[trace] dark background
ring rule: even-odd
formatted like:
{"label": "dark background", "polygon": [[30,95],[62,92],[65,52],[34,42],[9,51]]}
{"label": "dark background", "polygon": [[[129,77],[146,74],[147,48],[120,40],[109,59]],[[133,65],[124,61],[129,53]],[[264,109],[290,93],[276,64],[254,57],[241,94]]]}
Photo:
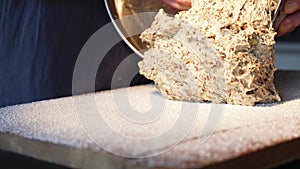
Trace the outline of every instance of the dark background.
{"label": "dark background", "polygon": [[300,43],[300,27],[297,28],[292,32],[282,36],[282,37],[276,39],[276,40],[281,41],[291,42]]}
{"label": "dark background", "polygon": [[[66,0],[0,0],[0,107],[17,104],[71,95],[72,75],[74,66],[78,55],[81,49],[90,36],[109,21],[104,5],[103,0],[74,0],[70,1]],[[99,69],[96,81],[96,90],[103,90],[110,89],[110,81],[115,68],[122,60],[133,52],[126,46],[124,42],[120,42],[107,54]],[[9,168],[19,169],[24,168],[67,169],[63,167],[12,153],[5,152],[0,150],[0,167],[4,169]],[[278,39],[280,41],[290,41],[295,42],[300,41],[300,29]],[[132,80],[132,85],[150,82],[141,76],[137,76]],[[298,168],[300,161],[293,162],[279,168]],[[128,66],[136,66],[136,60],[128,64]],[[103,43],[107,40],[103,38]],[[122,87],[121,83],[118,87]]]}
{"label": "dark background", "polygon": [[[76,60],[81,49],[90,36],[110,21],[102,0],[90,0],[86,1],[80,0],[0,0],[0,107],[5,106],[71,95],[72,75]],[[123,41],[114,46],[111,50],[105,57],[98,71],[97,77],[95,81],[96,85],[96,90],[101,90],[110,89],[110,83],[112,75],[115,69],[122,60],[132,53]],[[138,84],[148,82],[141,76],[137,76],[132,80],[132,84]],[[127,63],[129,67],[137,67],[137,62],[139,58],[137,57],[131,63]],[[103,38],[103,43],[108,40]],[[121,84],[115,87],[121,87]],[[83,92],[88,92],[83,89]]]}

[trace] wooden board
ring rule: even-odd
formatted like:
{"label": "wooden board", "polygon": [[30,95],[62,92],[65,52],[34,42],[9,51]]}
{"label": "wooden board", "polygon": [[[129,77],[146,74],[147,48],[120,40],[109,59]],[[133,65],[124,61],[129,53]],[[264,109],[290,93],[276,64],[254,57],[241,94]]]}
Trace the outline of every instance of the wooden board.
{"label": "wooden board", "polygon": [[[199,168],[203,167],[216,168],[266,168],[279,165],[300,158],[299,148],[300,144],[300,72],[283,72],[276,73],[276,84],[282,97],[282,102],[270,104],[262,104],[252,107],[228,105],[213,105],[209,103],[192,103],[169,101],[162,98],[152,85],[147,85],[102,92],[98,93],[38,102],[2,108],[0,110],[0,148],[6,150],[30,156],[39,159],[76,168],[166,168]],[[179,119],[186,123],[191,122],[191,129],[176,146],[171,146],[164,149],[156,149],[156,145],[149,147],[147,141],[140,138],[156,138],[158,133],[164,133],[172,128]],[[91,128],[101,133],[99,139],[102,146],[98,146],[99,141],[94,137],[88,137],[93,135],[85,124],[79,109],[86,110],[86,116],[100,117],[118,134],[105,133],[105,128]],[[132,110],[140,112],[147,112],[147,110],[157,110],[150,107],[161,107],[156,111],[161,111],[160,116],[147,124],[135,123],[123,117]],[[103,150],[109,148],[111,152],[131,156],[136,156],[140,153],[147,153],[152,156],[154,151],[160,155],[146,158],[128,158],[115,155]],[[92,102],[96,104],[98,114],[90,114]],[[174,135],[170,135],[166,141],[159,144],[163,144],[174,141],[173,138],[179,139]],[[132,140],[121,139],[120,135],[138,139],[138,143]],[[193,121],[186,121],[194,118],[189,118],[197,113]],[[96,122],[90,126],[97,126]]]}

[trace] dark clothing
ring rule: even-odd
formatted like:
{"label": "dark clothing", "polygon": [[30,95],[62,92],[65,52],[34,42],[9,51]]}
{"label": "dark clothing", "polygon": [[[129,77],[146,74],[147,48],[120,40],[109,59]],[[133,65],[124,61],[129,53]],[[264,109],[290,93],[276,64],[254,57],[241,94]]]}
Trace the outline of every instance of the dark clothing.
{"label": "dark clothing", "polygon": [[[72,74],[76,60],[81,49],[90,36],[109,21],[107,13],[102,0],[91,0],[87,1],[77,0],[70,1],[66,0],[0,0],[0,107],[8,105],[17,104],[71,95],[72,87]],[[122,41],[112,49],[106,56],[97,75],[96,82],[96,89],[99,90],[109,89],[111,77],[115,67],[127,56],[133,52]],[[137,76],[131,84],[135,84],[147,82],[142,76]],[[128,65],[137,67],[137,59]]]}

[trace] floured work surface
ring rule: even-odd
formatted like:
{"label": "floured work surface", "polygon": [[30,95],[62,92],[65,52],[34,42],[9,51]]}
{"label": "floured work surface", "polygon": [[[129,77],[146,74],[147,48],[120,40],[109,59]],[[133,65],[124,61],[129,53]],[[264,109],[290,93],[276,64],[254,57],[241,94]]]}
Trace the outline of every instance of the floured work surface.
{"label": "floured work surface", "polygon": [[[168,101],[161,97],[152,85],[140,86],[73,97],[70,97],[2,108],[0,110],[0,148],[6,150],[30,156],[35,158],[76,168],[146,168],[151,167],[160,168],[181,168],[192,167],[197,168],[206,167],[255,168],[271,167],[300,158],[299,148],[300,144],[300,72],[277,72],[276,82],[283,101],[278,103],[259,105],[254,107],[227,105],[212,105],[208,103],[186,103],[183,111],[181,101]],[[192,129],[184,139],[177,146],[162,154],[151,158],[137,159],[119,157],[104,151],[86,135],[77,118],[74,102],[74,98],[78,100],[91,95],[96,101],[99,113],[110,127],[120,134],[135,138],[154,137],[163,131],[171,128],[181,113],[187,118],[195,112],[189,112],[197,105],[197,116]],[[131,123],[118,113],[130,110],[130,106],[126,106],[126,100],[121,101],[122,95],[128,97],[133,109],[143,112],[151,109],[151,104],[160,108],[163,103],[163,113],[155,120],[144,126],[137,123]],[[142,141],[138,144],[134,144],[127,140],[119,140],[113,135],[105,135],[104,146],[112,146],[120,152],[131,154],[138,150],[149,150]],[[217,123],[211,127],[216,129],[209,138],[201,132],[207,123]],[[212,113],[217,116],[209,116],[210,109]],[[208,120],[208,117],[220,117],[214,118]],[[84,99],[81,106],[86,104]],[[77,107],[81,104],[77,102]]]}

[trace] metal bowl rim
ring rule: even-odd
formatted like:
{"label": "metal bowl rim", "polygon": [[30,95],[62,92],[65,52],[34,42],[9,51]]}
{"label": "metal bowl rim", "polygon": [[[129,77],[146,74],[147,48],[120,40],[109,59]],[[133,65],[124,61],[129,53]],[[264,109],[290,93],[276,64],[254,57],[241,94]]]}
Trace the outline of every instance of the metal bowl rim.
{"label": "metal bowl rim", "polygon": [[121,37],[126,44],[140,57],[144,56],[142,54],[142,53],[135,48],[128,40],[124,35],[120,29],[119,28],[115,20],[120,19],[119,17],[115,18],[114,17],[112,13],[111,12],[112,8],[111,10],[109,3],[114,3],[112,4],[115,15],[116,14],[117,14],[116,12],[114,0],[104,0],[105,6],[108,13],[110,19],[114,27],[117,32]]}

